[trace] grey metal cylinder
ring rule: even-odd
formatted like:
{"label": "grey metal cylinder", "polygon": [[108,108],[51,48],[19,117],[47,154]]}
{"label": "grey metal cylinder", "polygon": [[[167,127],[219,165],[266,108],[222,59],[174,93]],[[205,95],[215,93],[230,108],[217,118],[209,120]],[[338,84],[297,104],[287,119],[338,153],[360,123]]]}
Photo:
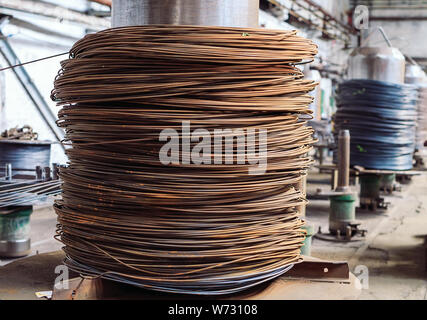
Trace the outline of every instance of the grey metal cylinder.
{"label": "grey metal cylinder", "polygon": [[[2,139],[0,142],[0,167],[4,167],[8,164],[11,164],[14,174],[25,173],[25,170],[34,170],[39,165],[43,167],[50,166],[51,144],[53,143],[49,141],[29,140],[10,140]],[[23,169],[23,172],[19,171]]]}
{"label": "grey metal cylinder", "polygon": [[337,190],[344,190],[348,188],[349,184],[349,180],[350,158],[350,134],[349,130],[340,130],[338,137],[338,186]]}
{"label": "grey metal cylinder", "polygon": [[3,208],[0,211],[0,257],[21,257],[29,254],[31,250],[30,229],[30,216],[32,212],[32,206],[11,206],[13,207]]}
{"label": "grey metal cylinder", "polygon": [[348,79],[366,79],[391,82],[394,83],[403,84],[405,76],[405,59],[402,53],[397,48],[389,47],[361,47],[354,49],[350,56],[348,66]]}
{"label": "grey metal cylinder", "polygon": [[26,255],[30,254],[31,250],[31,240],[32,239],[28,238],[27,239],[15,240],[5,241],[7,240],[0,240],[0,257],[9,258],[13,258],[26,256]]}
{"label": "grey metal cylinder", "polygon": [[426,74],[420,66],[418,65],[408,63],[406,66],[405,75],[405,83],[415,85],[418,87],[419,92],[419,96],[417,106],[417,118],[416,135],[415,139],[416,147],[415,145],[416,150],[422,150],[424,147],[424,142],[427,138],[427,94],[426,96],[427,88],[427,79]]}
{"label": "grey metal cylinder", "polygon": [[406,64],[405,77],[405,83],[418,85],[423,84],[426,80],[426,75],[422,68],[418,65],[410,64]]}
{"label": "grey metal cylinder", "polygon": [[231,27],[245,27],[254,28],[258,27],[259,0],[113,0],[112,11],[112,27],[133,26],[137,25],[160,24],[183,25],[222,26]]}

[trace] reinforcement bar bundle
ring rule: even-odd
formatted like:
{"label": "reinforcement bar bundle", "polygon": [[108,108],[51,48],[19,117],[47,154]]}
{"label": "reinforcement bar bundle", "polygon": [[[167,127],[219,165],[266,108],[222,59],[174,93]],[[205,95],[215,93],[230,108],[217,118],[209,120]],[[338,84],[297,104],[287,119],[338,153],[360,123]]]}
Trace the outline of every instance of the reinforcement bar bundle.
{"label": "reinforcement bar bundle", "polygon": [[[298,185],[312,161],[306,156],[313,142],[312,129],[306,126],[306,119],[310,118],[309,105],[313,99],[306,93],[315,88],[316,82],[303,80],[303,73],[293,65],[312,60],[317,51],[316,45],[290,31],[279,31],[217,27],[175,26],[158,25],[116,28],[88,35],[74,45],[70,52],[70,58],[62,62],[51,97],[62,107],[57,124],[65,129],[69,166],[59,172],[63,182],[62,199],[55,204],[59,225],[57,238],[65,244],[66,265],[83,275],[98,276],[154,290],[176,293],[199,294],[227,294],[242,290],[281,275],[301,260],[300,248],[305,237],[298,209],[306,200]],[[251,129],[267,131],[265,160],[268,166],[263,174],[248,174],[252,164],[247,161],[212,163],[214,149],[198,164],[182,161],[191,155],[184,149],[177,159],[166,165],[159,160],[159,153],[166,142],[159,139],[161,132],[178,132],[180,142],[191,137],[182,129],[184,123],[191,126],[192,133],[231,129],[236,140],[246,137]],[[261,147],[260,137],[256,140],[255,151]],[[190,141],[193,149],[198,141]]]}
{"label": "reinforcement bar bundle", "polygon": [[373,80],[348,80],[339,85],[337,101],[337,111],[335,115],[335,132],[344,129],[349,129],[351,137],[350,160],[352,165],[357,165],[367,168],[383,170],[406,170],[412,168],[412,160],[415,147],[415,133],[417,117],[417,111],[416,107],[418,94],[415,85],[403,85]]}

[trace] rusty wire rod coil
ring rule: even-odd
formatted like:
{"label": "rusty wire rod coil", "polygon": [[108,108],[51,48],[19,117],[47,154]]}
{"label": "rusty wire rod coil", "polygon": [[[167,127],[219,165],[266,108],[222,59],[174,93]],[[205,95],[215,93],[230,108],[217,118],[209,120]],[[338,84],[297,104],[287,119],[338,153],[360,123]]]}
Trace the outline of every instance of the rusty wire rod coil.
{"label": "rusty wire rod coil", "polygon": [[[312,129],[305,124],[311,117],[308,106],[313,99],[307,94],[317,83],[303,79],[303,74],[294,64],[312,60],[317,50],[316,45],[292,31],[214,27],[156,25],[116,28],[88,35],[76,43],[70,51],[70,58],[62,62],[51,97],[60,107],[58,125],[65,129],[69,166],[60,170],[62,181],[62,199],[54,203],[58,218],[57,238],[65,245],[66,265],[85,276],[97,276],[154,290],[176,293],[209,295],[234,293],[279,276],[300,261],[300,248],[305,237],[298,208],[307,201],[298,186],[312,160],[306,156],[313,143]],[[237,163],[207,161],[197,165],[182,160],[191,155],[182,149],[179,160],[164,166],[159,159],[159,152],[165,143],[158,138],[163,129],[177,130],[181,142],[187,135],[182,129],[184,121],[189,121],[192,131],[201,128],[213,133],[216,129],[233,129],[232,134],[224,132],[223,137],[231,136],[235,148],[240,137],[246,138],[250,129],[267,130],[266,154],[259,158],[267,161],[266,173],[258,175],[248,174],[249,160]],[[213,147],[206,158],[211,161],[215,156]],[[261,148],[261,139],[256,139],[255,148]],[[191,141],[192,148],[199,142]]]}

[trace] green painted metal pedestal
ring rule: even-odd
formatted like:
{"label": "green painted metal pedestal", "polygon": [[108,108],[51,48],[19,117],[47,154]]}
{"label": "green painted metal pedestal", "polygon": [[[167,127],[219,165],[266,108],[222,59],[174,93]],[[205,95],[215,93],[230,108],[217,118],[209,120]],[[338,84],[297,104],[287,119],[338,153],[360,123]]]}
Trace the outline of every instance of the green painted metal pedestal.
{"label": "green painted metal pedestal", "polygon": [[30,216],[33,210],[32,206],[15,206],[13,207],[9,207],[0,210],[0,257],[20,257],[28,255],[31,251],[30,228]]}

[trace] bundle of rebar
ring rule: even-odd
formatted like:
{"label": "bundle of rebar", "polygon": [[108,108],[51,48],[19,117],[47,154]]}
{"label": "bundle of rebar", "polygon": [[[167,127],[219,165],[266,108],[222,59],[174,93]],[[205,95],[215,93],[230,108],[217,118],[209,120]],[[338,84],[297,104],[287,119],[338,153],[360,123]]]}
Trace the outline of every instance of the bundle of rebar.
{"label": "bundle of rebar", "polygon": [[7,183],[0,184],[0,208],[5,208],[13,206],[17,206],[32,205],[44,200],[50,196],[54,196],[60,194],[60,184],[59,180],[39,181],[35,180],[33,181],[28,180],[24,181],[18,181]]}
{"label": "bundle of rebar", "polygon": [[[56,78],[52,98],[62,107],[57,124],[65,129],[69,166],[60,170],[62,181],[62,199],[55,204],[59,224],[57,238],[65,244],[66,265],[85,276],[97,276],[149,289],[175,293],[198,294],[227,294],[240,291],[281,275],[301,260],[300,251],[305,236],[298,208],[306,202],[299,185],[312,161],[307,155],[313,143],[312,129],[305,124],[310,117],[308,106],[313,99],[306,93],[315,88],[316,82],[303,80],[303,73],[294,65],[312,60],[318,47],[310,41],[297,36],[295,31],[283,31],[240,28],[158,25],[116,28],[88,35],[74,45]],[[183,129],[183,122],[191,125],[192,132],[231,129],[234,148],[241,137],[246,138],[251,129],[267,132],[267,144],[263,144],[260,137],[255,140],[254,149],[266,148],[257,160],[265,160],[267,165],[264,174],[248,174],[253,165],[247,157],[238,164],[235,158],[217,162],[214,148],[197,164],[184,161],[194,155],[196,143]],[[166,142],[158,138],[163,130],[176,130],[180,142],[189,139],[192,148],[180,151],[179,158],[166,165],[159,160],[159,152]],[[230,132],[220,137],[226,139]]]}
{"label": "bundle of rebar", "polygon": [[417,88],[412,85],[405,85],[373,80],[350,80],[340,83],[338,91],[337,104],[338,108],[334,118],[335,122],[335,132],[345,129],[350,130],[351,140],[350,154],[351,164],[373,169],[386,170],[407,170],[412,168],[413,158],[415,147],[415,133],[417,117],[417,111],[416,107],[418,95]]}

